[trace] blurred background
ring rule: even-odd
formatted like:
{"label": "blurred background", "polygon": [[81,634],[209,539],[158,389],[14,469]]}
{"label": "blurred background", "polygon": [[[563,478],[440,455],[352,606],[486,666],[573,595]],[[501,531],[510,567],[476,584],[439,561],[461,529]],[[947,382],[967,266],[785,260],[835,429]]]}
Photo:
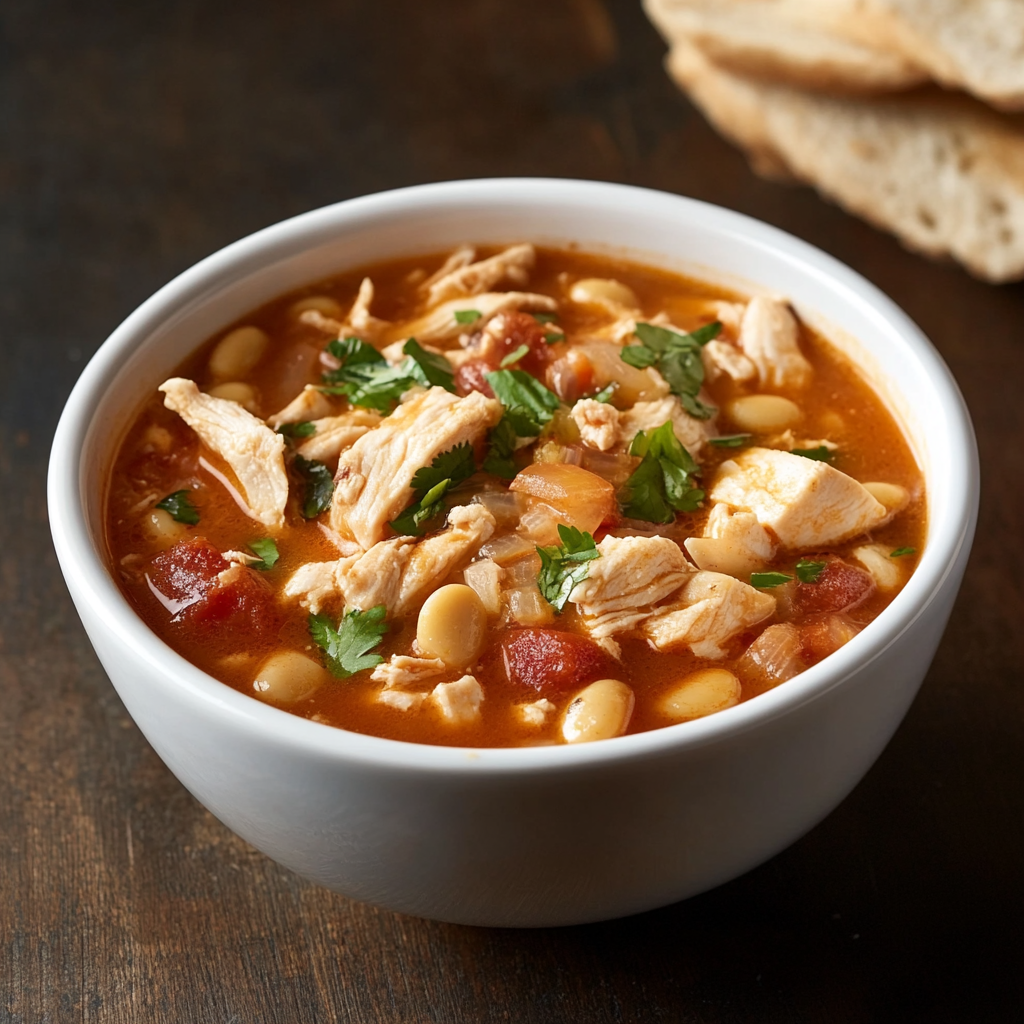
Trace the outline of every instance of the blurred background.
{"label": "blurred background", "polygon": [[[570,1021],[1007,1021],[1024,1016],[1024,829],[1023,531],[1021,527],[1024,348],[1024,284],[983,284],[952,263],[929,262],[806,188],[763,180],[705,120],[663,69],[666,45],[636,0],[308,0],[299,6],[265,2],[7,0],[0,8],[0,538],[0,998],[0,1024],[40,1021]],[[978,429],[985,479],[979,536],[962,594],[936,663],[904,725],[865,781],[833,815],[792,848],[742,879],[682,904],[620,922],[549,932],[499,932],[447,926],[382,913],[303,883],[234,838],[173,780],[127,717],[87,643],[55,565],[46,524],[44,481],[49,444],[62,405],[85,361],[121,320],[167,280],[225,244],[284,217],[356,195],[423,182],[490,175],[545,175],[627,182],[696,197],[761,218],[824,248],[886,290],[932,337],[962,385]]]}

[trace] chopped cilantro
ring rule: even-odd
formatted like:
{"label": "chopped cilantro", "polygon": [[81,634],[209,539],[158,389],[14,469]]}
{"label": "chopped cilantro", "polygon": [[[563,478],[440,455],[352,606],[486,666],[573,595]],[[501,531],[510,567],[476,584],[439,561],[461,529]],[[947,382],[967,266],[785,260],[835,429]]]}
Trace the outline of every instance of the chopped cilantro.
{"label": "chopped cilantro", "polygon": [[443,510],[443,498],[447,493],[476,472],[473,448],[468,441],[439,454],[433,459],[430,466],[417,470],[410,484],[415,493],[414,501],[389,524],[399,534],[418,536],[424,532],[424,524],[437,517]]}
{"label": "chopped cilantro", "polygon": [[750,577],[750,584],[754,587],[764,589],[774,588],[785,584],[792,581],[793,577],[787,574],[779,572],[764,572],[760,573],[752,573]]}
{"label": "chopped cilantro", "polygon": [[527,344],[522,344],[502,359],[500,363],[500,368],[505,368],[514,364],[520,360],[530,352],[530,348]]}
{"label": "chopped cilantro", "polygon": [[309,615],[309,631],[316,644],[323,650],[326,666],[336,678],[345,679],[358,672],[375,666],[384,660],[380,654],[368,653],[377,646],[388,629],[385,605],[378,605],[366,611],[354,609],[344,614],[336,630],[326,615]]}
{"label": "chopped cilantro", "polygon": [[907,546],[908,547],[900,547],[892,551],[889,557],[894,558],[916,554],[916,548]]}
{"label": "chopped cilantro", "polygon": [[424,350],[414,338],[410,338],[405,343],[402,351],[408,358],[398,367],[407,371],[409,377],[426,386],[440,386],[453,393],[455,392],[454,373],[451,363],[445,356]]}
{"label": "chopped cilantro", "polygon": [[276,432],[284,436],[289,439],[304,438],[311,437],[316,431],[315,423],[308,421],[301,422],[287,423],[282,424],[278,427]]}
{"label": "chopped cilantro", "polygon": [[516,410],[507,410],[498,423],[488,434],[488,451],[482,466],[485,471],[508,480],[515,478],[517,468],[512,457],[517,446],[518,434],[514,425]]}
{"label": "chopped cilantro", "polygon": [[565,337],[564,333],[548,332],[543,335],[546,344],[551,345],[563,341]]}
{"label": "chopped cilantro", "polygon": [[[536,428],[531,434],[520,431],[520,436],[538,436],[542,427],[550,421],[560,405],[558,397],[532,376],[524,371],[518,370],[499,369],[485,374],[485,378],[496,396],[508,410],[518,409],[527,417],[532,421]],[[523,424],[517,421],[517,428]]]}
{"label": "chopped cilantro", "polygon": [[637,323],[635,333],[642,344],[623,348],[620,355],[624,362],[637,368],[656,367],[668,383],[672,392],[678,395],[683,406],[690,415],[700,419],[708,419],[715,413],[714,408],[700,401],[697,396],[703,384],[704,374],[700,348],[718,335],[722,327],[721,322],[715,321],[687,334],[681,334],[670,329],[646,323]]}
{"label": "chopped cilantro", "polygon": [[834,453],[825,445],[820,445],[816,447],[808,449],[792,449],[791,454],[816,461],[831,462]]}
{"label": "chopped cilantro", "polygon": [[821,573],[826,566],[826,562],[814,561],[805,559],[801,559],[796,564],[795,569],[796,577],[801,583],[810,584],[816,583]]}
{"label": "chopped cilantro", "polygon": [[558,317],[558,313],[544,312],[535,312],[531,314],[538,323],[547,324],[557,321]]}
{"label": "chopped cilantro", "polygon": [[320,389],[327,393],[344,395],[353,404],[375,409],[387,415],[392,411],[403,393],[416,383],[421,383],[425,372],[419,364],[420,374],[415,376],[409,359],[393,368],[374,347],[355,337],[348,337],[343,340],[337,339],[328,344],[327,351],[341,363],[339,368],[326,372],[322,376],[325,386]]}
{"label": "chopped cilantro", "polygon": [[334,484],[331,472],[323,463],[315,460],[308,460],[297,454],[292,465],[305,484],[301,512],[304,518],[312,519],[330,507]]}
{"label": "chopped cilantro", "polygon": [[276,542],[271,538],[261,538],[249,542],[248,547],[262,560],[251,564],[251,568],[260,571],[266,571],[272,568],[280,558]]}
{"label": "chopped cilantro", "polygon": [[557,528],[562,544],[537,548],[542,565],[538,578],[538,586],[541,593],[559,614],[576,585],[588,576],[590,561],[600,556],[592,535],[560,523]]}
{"label": "chopped cilantro", "polygon": [[630,454],[641,457],[642,461],[627,481],[620,497],[623,513],[628,517],[658,523],[667,523],[673,521],[676,511],[694,511],[704,499],[704,491],[694,487],[692,478],[699,473],[699,467],[675,436],[671,420],[649,434],[639,431],[630,446]]}
{"label": "chopped cilantro", "polygon": [[725,435],[708,439],[708,443],[716,447],[727,448],[736,448],[742,446],[751,440],[752,436],[750,433],[737,433],[739,434]]}
{"label": "chopped cilantro", "polygon": [[610,403],[611,399],[618,387],[618,383],[613,381],[604,388],[587,397],[594,401],[604,404]]}
{"label": "chopped cilantro", "polygon": [[482,313],[478,310],[468,309],[455,311],[453,315],[456,322],[461,325],[468,325],[474,323],[482,317]]}
{"label": "chopped cilantro", "polygon": [[200,520],[199,512],[191,502],[188,490],[179,490],[168,495],[156,504],[156,508],[163,510],[169,513],[175,521],[195,526]]}

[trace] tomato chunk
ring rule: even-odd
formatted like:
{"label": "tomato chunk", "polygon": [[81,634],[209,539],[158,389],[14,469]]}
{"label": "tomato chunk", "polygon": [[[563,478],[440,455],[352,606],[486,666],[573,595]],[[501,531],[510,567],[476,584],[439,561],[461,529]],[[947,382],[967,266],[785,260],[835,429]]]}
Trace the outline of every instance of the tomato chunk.
{"label": "tomato chunk", "polygon": [[554,332],[540,323],[531,314],[520,311],[504,313],[500,322],[501,330],[498,337],[499,361],[525,344],[529,351],[516,362],[516,367],[542,379],[544,370],[553,355],[545,339],[545,335]]}
{"label": "tomato chunk", "polygon": [[793,601],[793,611],[799,614],[814,614],[845,611],[861,603],[875,590],[875,583],[870,574],[839,559],[829,560],[814,583],[800,583],[796,586]]}
{"label": "tomato chunk", "polygon": [[494,370],[496,366],[483,359],[469,360],[457,369],[454,381],[457,392],[462,397],[476,390],[490,398],[495,398],[492,388],[485,378],[485,374]]}
{"label": "tomato chunk", "polygon": [[548,629],[529,628],[514,631],[502,641],[502,653],[507,676],[512,682],[530,687],[543,694],[558,694],[597,678],[610,669],[611,660],[608,654],[592,640],[570,632]]}
{"label": "tomato chunk", "polygon": [[203,598],[214,585],[220,573],[229,568],[230,563],[205,538],[191,538],[180,542],[152,559],[148,576],[151,583],[162,595],[170,601],[190,606]]}

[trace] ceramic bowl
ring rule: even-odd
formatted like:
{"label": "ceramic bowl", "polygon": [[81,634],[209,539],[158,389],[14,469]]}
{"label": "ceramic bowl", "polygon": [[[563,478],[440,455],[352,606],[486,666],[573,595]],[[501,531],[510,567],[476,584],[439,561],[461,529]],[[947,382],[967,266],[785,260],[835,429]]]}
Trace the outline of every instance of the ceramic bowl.
{"label": "ceramic bowl", "polygon": [[[946,624],[966,563],[976,520],[978,464],[972,428],[959,391],[938,354],[906,315],[866,280],[818,249],[755,220],[690,199],[623,186],[581,181],[510,179],[427,185],[354,199],[285,221],[229,246],[179,276],[136,310],[99,349],[73,391],[56,432],[49,472],[49,513],[58,559],[90,639],[126,707],[158,754],[192,794],[233,831],[281,864],[331,889],[396,911],[453,922],[507,926],[563,925],[611,918],[669,904],[730,880],[782,850],[828,814],[868,770],[900,722],[924,677]],[[840,651],[769,693],[702,720],[592,744],[511,749],[469,749],[411,744],[355,734],[301,719],[237,692],[194,667],[152,634],[122,596],[107,565],[103,534],[104,484],[115,446],[144,396],[204,339],[271,298],[348,268],[387,258],[437,251],[465,242],[499,243],[525,240],[619,254],[753,293],[763,289],[789,296],[800,315],[850,354],[867,373],[902,425],[925,475],[930,507],[927,544],[915,575],[887,609]]]}

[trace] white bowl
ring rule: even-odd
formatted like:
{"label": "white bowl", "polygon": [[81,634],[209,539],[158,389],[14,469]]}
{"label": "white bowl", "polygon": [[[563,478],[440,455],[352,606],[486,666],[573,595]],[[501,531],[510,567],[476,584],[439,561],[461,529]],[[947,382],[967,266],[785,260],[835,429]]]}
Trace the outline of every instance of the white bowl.
{"label": "white bowl", "polygon": [[[427,185],[351,200],[288,220],[230,245],[179,276],[136,310],[109,338],[83,372],[57,428],[49,470],[49,514],[56,549],[67,583],[95,650],[132,716],[172,773],[226,825],[277,862],[334,890],[397,911],[454,922],[507,926],[561,925],[607,919],[665,905],[725,882],[782,850],[831,811],[867,771],[905,714],[936,650],[964,571],[977,517],[978,463],[972,428],[958,389],[937,353],[911,321],[869,282],[822,252],[766,224],[697,201],[631,187],[579,181],[510,179]],[[205,338],[271,298],[339,271],[385,258],[441,250],[464,241],[507,242],[524,240],[615,252],[748,290],[767,289],[788,295],[801,315],[856,357],[894,408],[923,468],[930,498],[927,548],[911,581],[883,613],[839,652],[767,694],[702,720],[594,744],[513,749],[467,749],[411,744],[345,732],[290,715],[233,690],[191,665],[150,632],[121,595],[106,564],[103,536],[104,481],[116,443],[143,397]]]}

